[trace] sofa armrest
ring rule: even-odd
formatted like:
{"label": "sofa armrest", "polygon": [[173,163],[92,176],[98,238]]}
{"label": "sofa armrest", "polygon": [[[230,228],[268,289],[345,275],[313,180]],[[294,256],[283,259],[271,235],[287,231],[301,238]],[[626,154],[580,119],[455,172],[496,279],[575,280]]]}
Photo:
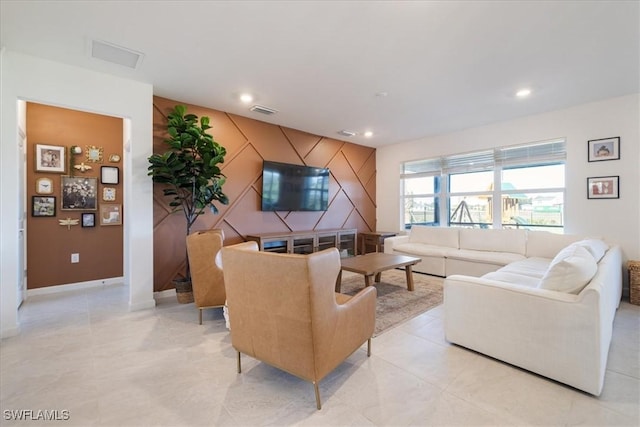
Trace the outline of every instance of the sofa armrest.
{"label": "sofa armrest", "polygon": [[400,235],[402,236],[397,236],[389,237],[384,240],[384,253],[387,253],[392,254],[394,250],[394,246],[400,244],[409,242],[409,236],[407,235]]}
{"label": "sofa armrest", "polygon": [[596,395],[601,392],[606,364],[606,357],[602,358],[601,345],[609,345],[601,340],[600,326],[599,293],[591,292],[575,295],[545,290],[468,276],[454,275],[447,278],[444,283],[444,315],[445,337],[449,341],[570,385]]}

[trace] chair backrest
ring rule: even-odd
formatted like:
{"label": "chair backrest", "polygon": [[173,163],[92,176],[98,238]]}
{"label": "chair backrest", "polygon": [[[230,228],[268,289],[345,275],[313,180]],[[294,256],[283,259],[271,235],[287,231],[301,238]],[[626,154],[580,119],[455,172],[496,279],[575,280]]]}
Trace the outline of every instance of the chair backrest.
{"label": "chair backrest", "polygon": [[216,262],[216,258],[220,259],[220,251],[223,247],[224,235],[222,229],[214,229],[206,231],[198,231],[189,235],[186,240],[189,263],[191,272],[194,300],[197,307],[206,307],[224,305],[226,298],[223,273],[220,262]]}
{"label": "chair backrest", "polygon": [[331,352],[331,331],[335,331],[338,308],[334,293],[336,279],[340,270],[340,258],[338,250],[333,248],[307,255],[258,252],[256,242],[248,242],[223,248],[222,254],[233,345],[237,350],[305,379],[314,381],[326,373],[325,365],[332,363],[323,361],[323,353]]}

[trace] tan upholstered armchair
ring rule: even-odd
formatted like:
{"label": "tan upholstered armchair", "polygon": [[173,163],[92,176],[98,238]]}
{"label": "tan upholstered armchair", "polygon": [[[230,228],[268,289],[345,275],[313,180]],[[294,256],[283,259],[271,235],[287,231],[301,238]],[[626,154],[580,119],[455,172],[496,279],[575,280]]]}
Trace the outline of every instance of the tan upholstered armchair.
{"label": "tan upholstered armchair", "polygon": [[376,289],[372,287],[365,288],[353,297],[335,293],[335,284],[340,268],[340,258],[338,250],[333,248],[307,255],[259,252],[255,241],[222,248],[222,254],[230,320],[232,345],[238,352],[238,372],[241,372],[240,353],[246,354],[314,384],[317,408],[321,408],[318,382],[339,365],[365,342],[369,343],[366,354],[370,355],[371,339],[375,324]]}
{"label": "tan upholstered armchair", "polygon": [[223,273],[220,263],[220,250],[223,245],[224,235],[222,230],[218,229],[196,232],[187,236],[186,242],[192,281],[192,285],[195,304],[199,311],[199,323],[202,324],[202,310],[210,308],[215,308],[224,306],[226,300],[226,296]]}

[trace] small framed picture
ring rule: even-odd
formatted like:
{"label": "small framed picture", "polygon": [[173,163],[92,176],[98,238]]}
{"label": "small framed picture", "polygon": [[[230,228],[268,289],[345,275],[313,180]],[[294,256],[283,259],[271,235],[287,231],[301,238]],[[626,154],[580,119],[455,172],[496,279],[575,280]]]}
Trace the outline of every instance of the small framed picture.
{"label": "small framed picture", "polygon": [[615,199],[619,198],[619,176],[606,176],[602,177],[591,177],[587,178],[588,194],[588,199]]}
{"label": "small framed picture", "polygon": [[95,227],[95,214],[93,213],[82,213],[82,219],[81,226],[85,228],[90,227]]}
{"label": "small framed picture", "polygon": [[591,162],[613,160],[620,160],[620,137],[612,137],[603,139],[589,140],[588,143],[588,161]]}
{"label": "small framed picture", "polygon": [[122,225],[122,218],[121,205],[117,204],[100,204],[100,225],[104,226],[111,225]]}
{"label": "small framed picture", "polygon": [[112,202],[116,200],[116,188],[112,187],[103,187],[102,198],[103,201]]}
{"label": "small framed picture", "polygon": [[36,179],[36,190],[35,190],[37,194],[53,194],[53,180],[49,178],[44,177]]}
{"label": "small framed picture", "polygon": [[119,168],[110,166],[101,166],[101,184],[119,184]]}
{"label": "small framed picture", "polygon": [[52,196],[32,196],[32,217],[56,217],[56,197]]}
{"label": "small framed picture", "polygon": [[97,206],[97,178],[93,177],[78,177],[62,176],[62,210],[96,210]]}
{"label": "small framed picture", "polygon": [[57,146],[40,144],[35,144],[35,160],[36,166],[35,168],[37,172],[42,172],[65,173],[66,169],[66,164],[65,147],[61,146]]}

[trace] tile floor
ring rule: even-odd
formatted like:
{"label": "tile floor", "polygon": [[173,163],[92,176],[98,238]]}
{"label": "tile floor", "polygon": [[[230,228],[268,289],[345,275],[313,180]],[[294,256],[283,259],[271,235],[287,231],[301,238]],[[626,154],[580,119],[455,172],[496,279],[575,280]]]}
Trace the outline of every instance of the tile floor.
{"label": "tile floor", "polygon": [[[0,395],[1,425],[154,426],[214,426],[295,425],[466,426],[477,425],[500,426],[543,425],[639,426],[640,422],[640,307],[623,302],[616,318],[604,391],[600,399],[448,343],[443,338],[441,306],[429,311],[373,339],[373,356],[367,358],[365,345],[320,384],[323,408],[317,412],[312,385],[243,355],[243,374],[236,374],[236,356],[220,310],[205,311],[205,323],[200,327],[194,306],[176,304],[175,298],[159,300],[155,309],[129,313],[127,306],[128,289],[120,284],[107,287],[30,297],[20,310],[22,334],[0,342]],[[69,421],[16,421],[8,419],[11,410],[68,410]]]}

